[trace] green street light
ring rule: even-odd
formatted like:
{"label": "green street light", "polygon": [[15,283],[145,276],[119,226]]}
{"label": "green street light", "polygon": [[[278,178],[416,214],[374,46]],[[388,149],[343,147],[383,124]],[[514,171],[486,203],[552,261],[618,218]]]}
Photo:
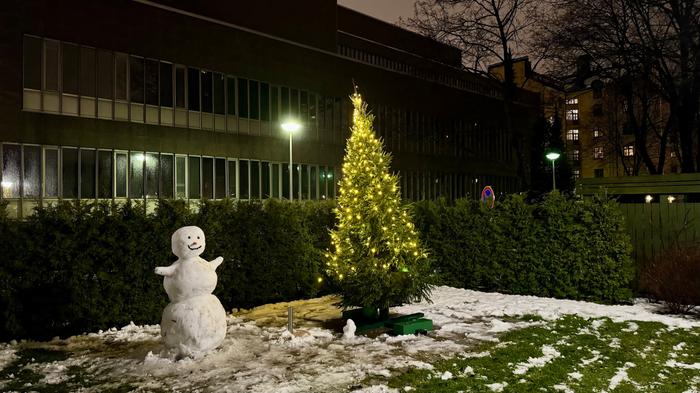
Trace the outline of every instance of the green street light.
{"label": "green street light", "polygon": [[292,144],[292,140],[293,134],[301,129],[301,124],[295,120],[289,119],[281,124],[281,128],[289,134],[289,200],[292,201],[294,200],[293,195],[293,167]]}
{"label": "green street light", "polygon": [[552,151],[546,154],[546,158],[550,160],[552,163],[552,173],[553,187],[553,191],[556,190],[555,169],[555,161],[560,157],[560,153],[555,151]]}

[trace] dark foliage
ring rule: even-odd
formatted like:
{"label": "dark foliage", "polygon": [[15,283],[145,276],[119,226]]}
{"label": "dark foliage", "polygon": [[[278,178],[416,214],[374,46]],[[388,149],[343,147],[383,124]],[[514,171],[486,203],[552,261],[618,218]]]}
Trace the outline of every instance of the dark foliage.
{"label": "dark foliage", "polygon": [[665,252],[645,266],[640,278],[641,289],[657,300],[664,301],[670,311],[674,313],[688,313],[694,308],[700,305],[700,247],[691,247],[675,248]]}
{"label": "dark foliage", "polygon": [[0,272],[0,339],[25,337],[40,338],[72,334],[130,323],[157,323],[167,300],[160,277],[153,273],[154,266],[167,266],[176,259],[171,253],[170,238],[173,231],[184,225],[200,225],[207,236],[207,247],[203,257],[210,260],[220,255],[226,260],[218,270],[219,282],[215,293],[227,309],[314,296],[319,290],[318,279],[321,275],[319,251],[315,245],[329,241],[319,226],[323,217],[332,217],[327,203],[310,206],[270,201],[266,204],[228,201],[203,203],[198,213],[191,212],[182,201],[162,201],[154,214],[146,214],[142,205],[79,204],[65,203],[39,210],[25,221],[8,220],[0,215],[0,240],[5,246]]}
{"label": "dark foliage", "polygon": [[[192,212],[183,201],[163,201],[151,215],[139,204],[116,205],[63,203],[39,210],[25,221],[9,220],[0,207],[0,240],[4,247],[0,273],[0,340],[27,337],[38,339],[67,335],[128,324],[158,323],[167,298],[162,286],[162,278],[153,273],[154,267],[168,265],[176,259],[171,253],[170,235],[182,225],[199,225],[208,237],[203,257],[210,260],[220,255],[226,260],[217,270],[219,282],[215,293],[227,309],[246,308],[266,303],[290,300],[339,291],[328,286],[322,254],[330,247],[329,231],[335,224],[332,201],[293,204],[270,200],[265,203],[224,201],[204,202],[197,212]],[[514,293],[612,302],[627,300],[632,272],[629,240],[622,227],[622,218],[613,201],[574,201],[555,194],[536,204],[528,204],[519,196],[507,197],[490,210],[471,200],[419,202],[413,207],[416,226],[423,241],[429,248],[435,275],[431,281],[460,287]]]}
{"label": "dark foliage", "polygon": [[623,218],[613,201],[579,201],[566,198],[555,193],[535,204],[527,204],[521,196],[510,196],[498,203],[494,209],[487,209],[477,201],[459,200],[452,204],[443,201],[424,201],[416,205],[416,224],[432,254],[432,262],[438,281],[448,285],[489,291],[610,302],[627,301],[631,296],[631,281],[633,277],[630,240],[623,227]]}

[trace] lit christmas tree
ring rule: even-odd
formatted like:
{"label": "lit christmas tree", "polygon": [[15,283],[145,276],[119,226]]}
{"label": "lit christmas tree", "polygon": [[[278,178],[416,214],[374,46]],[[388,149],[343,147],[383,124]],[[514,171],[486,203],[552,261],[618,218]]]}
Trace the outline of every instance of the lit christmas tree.
{"label": "lit christmas tree", "polygon": [[398,176],[389,173],[391,156],[383,150],[383,143],[376,137],[372,128],[373,116],[367,113],[367,107],[357,92],[351,98],[354,108],[351,135],[347,142],[339,194],[335,211],[338,221],[337,228],[331,232],[332,251],[327,254],[327,265],[332,277],[337,279],[341,294],[343,307],[357,306],[370,310],[380,310],[384,317],[388,315],[388,307],[408,302],[428,299],[430,286],[428,282],[429,268],[426,252],[421,245],[410,214],[401,202]]}

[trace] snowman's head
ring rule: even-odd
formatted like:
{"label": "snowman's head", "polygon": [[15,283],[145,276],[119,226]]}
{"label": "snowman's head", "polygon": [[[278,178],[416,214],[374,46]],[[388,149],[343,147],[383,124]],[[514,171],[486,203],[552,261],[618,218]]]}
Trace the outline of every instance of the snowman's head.
{"label": "snowman's head", "polygon": [[172,245],[172,251],[177,257],[185,259],[189,258],[196,257],[202,254],[205,248],[205,237],[203,232],[198,226],[188,226],[180,228],[174,232],[171,239]]}

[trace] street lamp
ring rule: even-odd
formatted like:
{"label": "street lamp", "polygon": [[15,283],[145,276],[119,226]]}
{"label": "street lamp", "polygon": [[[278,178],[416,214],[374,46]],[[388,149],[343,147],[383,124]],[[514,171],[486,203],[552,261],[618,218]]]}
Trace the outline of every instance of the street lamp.
{"label": "street lamp", "polygon": [[552,151],[546,154],[546,158],[550,160],[552,163],[552,172],[553,186],[553,190],[556,190],[555,169],[555,161],[560,157],[560,153],[559,153],[555,151]]}
{"label": "street lamp", "polygon": [[281,124],[281,128],[285,131],[289,133],[289,197],[290,201],[294,201],[293,194],[293,165],[292,146],[293,134],[301,128],[301,124],[294,120],[290,119]]}

